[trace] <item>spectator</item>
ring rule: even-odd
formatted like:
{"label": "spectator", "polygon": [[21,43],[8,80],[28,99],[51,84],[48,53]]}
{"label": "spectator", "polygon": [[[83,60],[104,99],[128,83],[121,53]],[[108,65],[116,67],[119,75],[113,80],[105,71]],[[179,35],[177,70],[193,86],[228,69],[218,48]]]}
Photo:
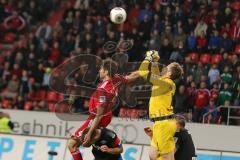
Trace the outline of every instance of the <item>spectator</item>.
{"label": "spectator", "polygon": [[178,34],[174,36],[173,44],[179,44],[177,43],[181,42],[184,44],[181,46],[185,46],[186,36],[187,35],[183,32],[183,28],[181,27],[179,27]]}
{"label": "spectator", "polygon": [[226,82],[225,81],[223,88],[220,92],[219,95],[219,100],[218,98],[219,102],[219,105],[224,105],[226,101],[232,102],[231,101],[232,97],[232,93],[228,83]]}
{"label": "spectator", "polygon": [[213,101],[214,99],[215,104],[218,104],[219,88],[219,84],[216,82],[215,81],[212,85],[212,89],[210,91],[210,97]]}
{"label": "spectator", "polygon": [[221,79],[223,83],[231,83],[232,81],[232,73],[231,75],[229,66],[225,66],[222,74],[221,75]]}
{"label": "spectator", "polygon": [[186,23],[185,30],[187,34],[189,34],[193,33],[193,36],[196,36],[194,34],[195,26],[196,26],[194,22],[193,17],[190,15],[188,18],[187,22]]}
{"label": "spectator", "polygon": [[159,51],[160,49],[159,43],[160,44],[161,43],[159,33],[159,31],[155,29],[155,31],[154,29],[151,35],[151,38],[149,42],[149,47],[151,50],[155,50]]}
{"label": "spectator", "polygon": [[59,47],[59,43],[57,41],[53,43],[53,46],[51,50],[51,54],[50,54],[48,59],[49,61],[52,65],[53,66],[54,66],[59,63],[60,59],[60,55],[61,55]]}
{"label": "spectator", "polygon": [[200,53],[202,53],[206,51],[207,49],[207,40],[204,32],[201,32],[200,36],[197,38],[197,48]]}
{"label": "spectator", "polygon": [[200,82],[202,74],[203,75],[207,75],[207,73],[206,69],[201,62],[198,62],[198,65],[195,71],[194,70],[194,74],[193,78],[194,76],[194,80],[198,85]]}
{"label": "spectator", "polygon": [[187,48],[189,52],[195,51],[197,43],[197,40],[192,31],[189,36],[187,38]]}
{"label": "spectator", "polygon": [[202,17],[199,22],[198,22],[196,27],[194,31],[194,35],[197,37],[202,35],[206,35],[208,26],[207,25],[204,21],[204,20]]}
{"label": "spectator", "polygon": [[136,3],[133,8],[131,8],[128,14],[128,19],[131,20],[130,23],[133,27],[136,27],[138,24],[138,18],[140,14],[140,5],[137,3]]}
{"label": "spectator", "polygon": [[36,36],[38,40],[42,43],[45,41],[49,41],[51,38],[52,29],[50,25],[49,26],[47,22],[43,22],[37,30],[36,32]]}
{"label": "spectator", "polygon": [[204,111],[204,109],[208,104],[210,97],[210,93],[208,89],[206,87],[206,82],[201,82],[200,84],[200,88],[195,91],[195,100],[194,117],[194,122],[201,122]]}
{"label": "spectator", "polygon": [[234,102],[232,103],[236,106],[239,106],[240,104],[240,74],[238,74],[238,79],[235,80],[233,84],[233,91],[234,95],[233,93],[233,98]]}
{"label": "spectator", "polygon": [[24,70],[22,71],[22,75],[20,83],[20,87],[19,92],[22,97],[20,98],[24,97],[22,98],[27,98],[27,95],[29,92],[28,79],[29,81],[28,77],[29,79],[28,75],[28,71]]}
{"label": "spectator", "polygon": [[32,74],[33,75],[35,79],[36,85],[40,87],[40,83],[41,85],[43,81],[44,69],[44,67],[42,63],[39,63],[37,68],[36,68]]}
{"label": "spectator", "polygon": [[210,38],[208,46],[210,50],[211,50],[215,53],[218,53],[218,49],[220,48],[221,41],[221,37],[220,39],[219,34],[217,30],[215,30],[214,29],[213,34]]}
{"label": "spectator", "polygon": [[163,33],[161,37],[161,41],[164,42],[165,39],[169,39],[168,40],[171,46],[172,44],[173,46],[173,38],[172,29],[170,25],[168,25],[165,27],[165,31]]}
{"label": "spectator", "polygon": [[173,43],[176,45],[172,53],[171,54],[169,61],[170,59],[170,61],[183,62],[184,52],[183,47],[184,49],[183,42],[181,41],[177,43]]}
{"label": "spectator", "polygon": [[17,76],[18,75],[12,75],[12,77],[10,81],[8,83],[7,87],[4,91],[1,96],[3,98],[12,98],[12,99],[17,97],[18,93],[19,85],[19,80]]}
{"label": "spectator", "polygon": [[160,33],[162,33],[164,30],[164,24],[162,20],[161,20],[159,15],[157,14],[154,15],[153,24],[153,29],[155,29]]}
{"label": "spectator", "polygon": [[239,19],[233,27],[232,30],[232,38],[235,42],[236,41],[240,39],[240,21]]}
{"label": "spectator", "polygon": [[139,21],[142,22],[143,22],[146,16],[147,16],[148,20],[151,21],[153,17],[153,10],[151,8],[150,3],[146,3],[145,6],[145,8],[141,10],[140,9]]}
{"label": "spectator", "polygon": [[[240,70],[237,68],[240,67],[240,62],[237,55],[232,55],[231,61],[232,63],[233,73],[236,73],[236,76],[238,74]],[[239,70],[239,71],[238,72],[238,70]]]}
{"label": "spectator", "polygon": [[162,43],[160,55],[162,60],[169,60],[172,50],[172,47],[170,43],[168,38],[164,38],[163,41],[163,45]]}
{"label": "spectator", "polygon": [[210,123],[216,123],[218,116],[218,112],[216,104],[215,106],[215,101],[212,99],[211,98],[208,106],[204,108],[204,114],[207,114],[204,120],[205,122]]}
{"label": "spectator", "polygon": [[16,109],[23,110],[24,108],[24,103],[25,105],[24,98],[22,96],[18,96],[16,102],[14,104],[14,109]]}
{"label": "spectator", "polygon": [[227,32],[224,32],[223,35],[223,37],[221,41],[220,47],[221,49],[220,48],[221,53],[226,53],[224,52],[228,53],[232,51],[233,45],[232,41],[228,36]]}
{"label": "spectator", "polygon": [[[67,34],[66,38],[62,40],[60,50],[61,48],[61,53],[66,57],[70,55],[71,51],[73,51],[74,47],[74,42],[72,38],[72,36],[69,32],[69,34]],[[85,44],[91,44],[91,42],[92,38],[90,34],[86,34],[85,39]]]}
{"label": "spectator", "polygon": [[139,32],[143,34],[144,39],[147,40],[150,38],[151,27],[151,23],[149,22],[151,22],[148,16],[146,15],[145,14],[143,21],[140,23],[138,29],[139,27]]}
{"label": "spectator", "polygon": [[215,81],[216,83],[217,78],[220,76],[220,72],[217,66],[217,64],[213,64],[208,73],[208,76],[210,80],[210,85],[212,85]]}
{"label": "spectator", "polygon": [[184,85],[180,85],[177,92],[176,93],[174,97],[174,102],[173,100],[174,106],[174,113],[178,113],[183,114],[181,113],[186,113],[188,112],[187,108],[188,110],[188,97],[186,93],[186,90]]}
{"label": "spectator", "polygon": [[50,80],[50,78],[51,68],[49,67],[45,69],[45,73],[44,74],[42,86],[45,88],[48,88]]}
{"label": "spectator", "polygon": [[51,53],[51,49],[49,48],[49,44],[47,42],[43,42],[42,46],[37,53],[36,58],[40,61],[47,62],[49,57]]}
{"label": "spectator", "polygon": [[230,101],[225,101],[224,104],[224,108],[222,108],[220,109],[221,121],[222,124],[227,124],[228,122],[228,109],[230,106]]}
{"label": "spectator", "polygon": [[223,71],[226,65],[227,66],[231,66],[231,63],[228,57],[228,53],[225,52],[223,55],[223,57],[219,64],[219,67],[220,71]]}

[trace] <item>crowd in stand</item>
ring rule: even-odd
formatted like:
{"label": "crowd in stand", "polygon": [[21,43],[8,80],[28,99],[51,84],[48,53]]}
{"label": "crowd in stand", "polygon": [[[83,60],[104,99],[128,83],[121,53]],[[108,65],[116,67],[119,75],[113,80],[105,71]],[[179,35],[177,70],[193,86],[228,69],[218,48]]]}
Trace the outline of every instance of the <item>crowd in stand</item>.
{"label": "crowd in stand", "polygon": [[[0,36],[4,37],[6,32],[13,33],[17,38],[27,34],[26,44],[20,41],[13,50],[1,50],[0,61],[1,99],[3,108],[9,108],[35,110],[51,110],[53,102],[64,98],[51,92],[48,87],[50,73],[52,69],[60,64],[66,59],[77,55],[88,54],[97,55],[103,59],[112,56],[115,51],[129,55],[129,61],[141,61],[145,54],[146,50],[152,49],[160,51],[161,63],[165,64],[175,60],[184,66],[185,73],[183,78],[177,82],[177,91],[174,100],[174,106],[175,112],[192,116],[192,120],[196,122],[219,123],[227,123],[227,108],[216,109],[220,106],[240,106],[240,63],[239,59],[240,51],[240,11],[233,7],[236,1],[232,0],[219,1],[215,0],[143,0],[138,1],[130,0],[78,0],[73,4],[69,2],[62,2],[67,6],[61,20],[54,26],[49,25],[47,19],[49,11],[57,10],[60,6],[60,2],[56,0],[42,0],[36,1],[14,0],[8,1],[0,0],[0,9],[1,31]],[[115,6],[121,6],[127,10],[128,16],[126,23],[122,25],[115,25],[109,21],[109,11]],[[127,39],[133,46],[127,50],[123,51],[116,49],[107,52],[103,47],[106,42],[112,41],[117,43]],[[79,97],[76,101],[76,111],[86,110],[88,103],[87,99]],[[130,108],[125,107],[120,110],[120,116],[132,115],[136,117],[138,107]],[[230,114],[234,116],[240,116],[240,109],[233,109]],[[147,102],[139,102],[142,110],[147,110]],[[235,120],[231,120],[230,124],[240,124]],[[75,77],[77,77],[80,73],[75,73]],[[210,113],[203,117],[204,113]],[[67,111],[63,109],[61,112]]]}

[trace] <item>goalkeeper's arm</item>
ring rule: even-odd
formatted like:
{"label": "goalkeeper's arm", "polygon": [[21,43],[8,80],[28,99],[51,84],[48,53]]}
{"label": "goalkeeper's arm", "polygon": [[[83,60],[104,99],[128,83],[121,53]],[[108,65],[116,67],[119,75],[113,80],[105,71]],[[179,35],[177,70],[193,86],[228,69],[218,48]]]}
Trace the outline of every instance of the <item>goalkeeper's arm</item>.
{"label": "goalkeeper's arm", "polygon": [[[140,76],[149,81],[152,83],[153,83],[159,78],[160,72],[158,66],[158,64],[156,63],[160,58],[157,51],[147,51],[145,60],[142,62],[139,68],[138,72]],[[154,63],[151,62],[156,62]]]}

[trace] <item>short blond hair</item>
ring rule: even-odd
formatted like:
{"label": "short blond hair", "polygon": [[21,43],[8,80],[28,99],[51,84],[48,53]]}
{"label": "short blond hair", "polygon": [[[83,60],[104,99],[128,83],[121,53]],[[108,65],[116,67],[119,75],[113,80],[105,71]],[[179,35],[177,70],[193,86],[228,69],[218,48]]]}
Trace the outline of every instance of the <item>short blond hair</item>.
{"label": "short blond hair", "polygon": [[184,72],[182,67],[179,63],[175,62],[171,63],[170,62],[169,66],[171,74],[171,77],[169,77],[173,80],[175,80],[179,78],[183,75]]}

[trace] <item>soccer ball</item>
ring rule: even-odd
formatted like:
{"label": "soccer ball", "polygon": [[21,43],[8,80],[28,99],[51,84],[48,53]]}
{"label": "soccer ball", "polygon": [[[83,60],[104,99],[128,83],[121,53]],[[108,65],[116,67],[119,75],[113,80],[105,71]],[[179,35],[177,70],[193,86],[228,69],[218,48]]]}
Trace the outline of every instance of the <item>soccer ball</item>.
{"label": "soccer ball", "polygon": [[126,12],[123,8],[119,7],[116,7],[112,9],[110,13],[110,19],[113,23],[117,24],[121,24],[125,22],[123,21],[125,21],[127,16]]}

